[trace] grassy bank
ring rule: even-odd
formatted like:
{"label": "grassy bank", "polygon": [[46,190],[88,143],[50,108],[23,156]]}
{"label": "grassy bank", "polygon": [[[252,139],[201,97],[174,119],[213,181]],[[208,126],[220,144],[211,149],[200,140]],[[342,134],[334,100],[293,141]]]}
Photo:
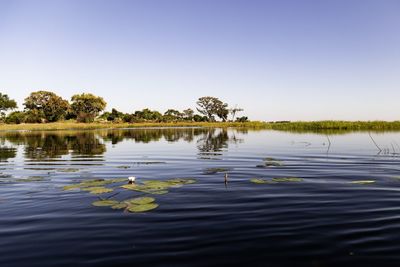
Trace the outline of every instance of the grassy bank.
{"label": "grassy bank", "polygon": [[247,122],[243,123],[233,122],[164,122],[127,123],[108,123],[104,122],[86,123],[80,123],[67,121],[65,122],[48,123],[20,124],[0,124],[0,131],[21,130],[27,130],[31,131],[42,130],[74,130],[97,129],[139,128],[152,127],[219,127],[223,128],[232,127],[259,128],[267,128],[269,123],[259,122]]}
{"label": "grassy bank", "polygon": [[178,122],[158,123],[154,122],[138,123],[81,123],[66,121],[68,122],[63,122],[40,124],[0,124],[0,131],[21,130],[28,130],[32,131],[41,130],[75,130],[96,129],[119,128],[131,128],[154,127],[218,127],[225,128],[229,127],[240,128],[267,129],[279,130],[283,131],[304,132],[333,131],[400,131],[400,121],[386,122],[388,121],[325,121],[303,122],[246,122],[242,123],[236,122]]}

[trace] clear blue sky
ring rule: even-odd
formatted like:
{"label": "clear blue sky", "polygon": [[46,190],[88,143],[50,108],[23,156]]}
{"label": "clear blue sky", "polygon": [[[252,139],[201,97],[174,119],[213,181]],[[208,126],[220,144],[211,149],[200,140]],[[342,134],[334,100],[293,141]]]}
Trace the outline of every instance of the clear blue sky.
{"label": "clear blue sky", "polygon": [[363,120],[400,120],[400,0],[278,0],[272,1],[242,0],[140,0],[134,1],[112,0],[60,0],[36,1],[0,0],[0,91],[17,100],[21,108],[23,100],[30,92],[42,89],[53,91],[68,99],[75,93],[90,92],[104,97],[108,103],[108,109],[114,107],[127,113],[147,107],[163,111],[171,107],[182,109],[189,107],[195,108],[196,98],[207,95],[216,96],[232,105],[238,104],[252,120],[309,120],[332,119]]}

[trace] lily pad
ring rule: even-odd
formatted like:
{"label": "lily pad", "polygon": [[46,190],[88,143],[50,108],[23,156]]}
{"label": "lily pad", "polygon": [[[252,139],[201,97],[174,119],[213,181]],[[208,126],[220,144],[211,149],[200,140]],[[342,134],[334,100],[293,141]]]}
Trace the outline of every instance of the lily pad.
{"label": "lily pad", "polygon": [[180,184],[184,185],[187,184],[191,184],[196,183],[196,180],[191,178],[184,179],[182,178],[173,178],[175,179],[170,179],[165,181],[169,183],[170,184]]}
{"label": "lily pad", "polygon": [[250,182],[258,184],[266,184],[270,183],[269,181],[259,178],[254,178],[250,179]]}
{"label": "lily pad", "polygon": [[91,204],[94,206],[113,206],[119,204],[119,202],[115,200],[98,200],[100,201],[95,201]]}
{"label": "lily pad", "polygon": [[370,184],[375,183],[375,180],[355,180],[357,181],[352,181],[348,183],[355,184]]}
{"label": "lily pad", "polygon": [[110,207],[113,209],[124,209],[129,206],[125,203],[120,203],[116,204]]}
{"label": "lily pad", "polygon": [[123,185],[120,187],[126,189],[130,190],[134,190],[140,185],[132,184],[125,184],[127,185]]}
{"label": "lily pad", "polygon": [[294,177],[287,177],[283,178],[272,178],[272,182],[300,182],[304,180],[302,178]]}
{"label": "lily pad", "polygon": [[141,184],[129,184],[121,186],[121,187],[125,189],[132,190],[144,193],[153,194],[159,194],[157,195],[169,193],[168,192],[168,188],[178,187],[182,186],[186,184],[191,184],[196,182],[196,180],[195,179],[191,179],[175,178],[176,179],[164,180],[165,181],[157,180],[149,180],[145,181]]}
{"label": "lily pad", "polygon": [[172,186],[174,186],[166,181],[154,180],[148,180],[150,181],[145,181],[142,183],[150,189],[152,189],[161,190],[166,189]]}
{"label": "lily pad", "polygon": [[155,201],[155,199],[151,197],[137,197],[139,198],[129,199],[131,200],[127,200],[124,202],[130,205],[133,204],[139,205],[142,205],[151,203]]}
{"label": "lily pad", "polygon": [[159,206],[157,203],[147,203],[149,204],[137,205],[132,205],[127,208],[129,212],[131,212],[136,213],[149,211],[155,209]]}
{"label": "lily pad", "polygon": [[89,191],[89,193],[94,194],[99,194],[108,193],[113,191],[113,189],[104,187],[91,187],[87,188],[83,188],[80,190]]}
{"label": "lily pad", "polygon": [[227,172],[231,169],[225,168],[208,168],[204,170],[203,173],[206,174],[214,174],[222,172]]}

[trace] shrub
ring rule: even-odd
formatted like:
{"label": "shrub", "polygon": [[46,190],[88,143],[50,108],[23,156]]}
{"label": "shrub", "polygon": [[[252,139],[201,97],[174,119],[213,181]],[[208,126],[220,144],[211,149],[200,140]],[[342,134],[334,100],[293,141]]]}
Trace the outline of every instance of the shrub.
{"label": "shrub", "polygon": [[26,115],[25,112],[17,111],[11,113],[5,118],[5,122],[8,124],[17,124],[24,123],[26,119]]}

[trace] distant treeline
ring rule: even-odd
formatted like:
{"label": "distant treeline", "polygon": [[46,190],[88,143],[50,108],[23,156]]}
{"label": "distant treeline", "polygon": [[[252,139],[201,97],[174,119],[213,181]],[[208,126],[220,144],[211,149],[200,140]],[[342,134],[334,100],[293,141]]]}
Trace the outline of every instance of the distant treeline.
{"label": "distant treeline", "polygon": [[[9,124],[32,123],[44,123],[68,120],[75,120],[79,122],[85,122],[104,121],[134,123],[147,122],[174,122],[183,121],[206,122],[214,122],[218,119],[223,122],[229,121],[244,122],[248,121],[248,118],[244,116],[237,118],[236,115],[244,110],[237,107],[229,108],[227,104],[215,97],[206,96],[198,99],[196,110],[198,114],[193,110],[189,108],[182,111],[174,109],[169,109],[163,113],[148,108],[130,113],[123,113],[114,108],[109,112],[103,112],[107,104],[105,100],[101,97],[88,93],[77,94],[72,96],[70,101],[66,100],[52,92],[47,91],[32,92],[23,102],[24,107],[23,111],[13,111],[18,108],[16,101],[8,97],[8,95],[0,93],[0,103],[1,121]],[[6,111],[12,111],[7,116]]]}

